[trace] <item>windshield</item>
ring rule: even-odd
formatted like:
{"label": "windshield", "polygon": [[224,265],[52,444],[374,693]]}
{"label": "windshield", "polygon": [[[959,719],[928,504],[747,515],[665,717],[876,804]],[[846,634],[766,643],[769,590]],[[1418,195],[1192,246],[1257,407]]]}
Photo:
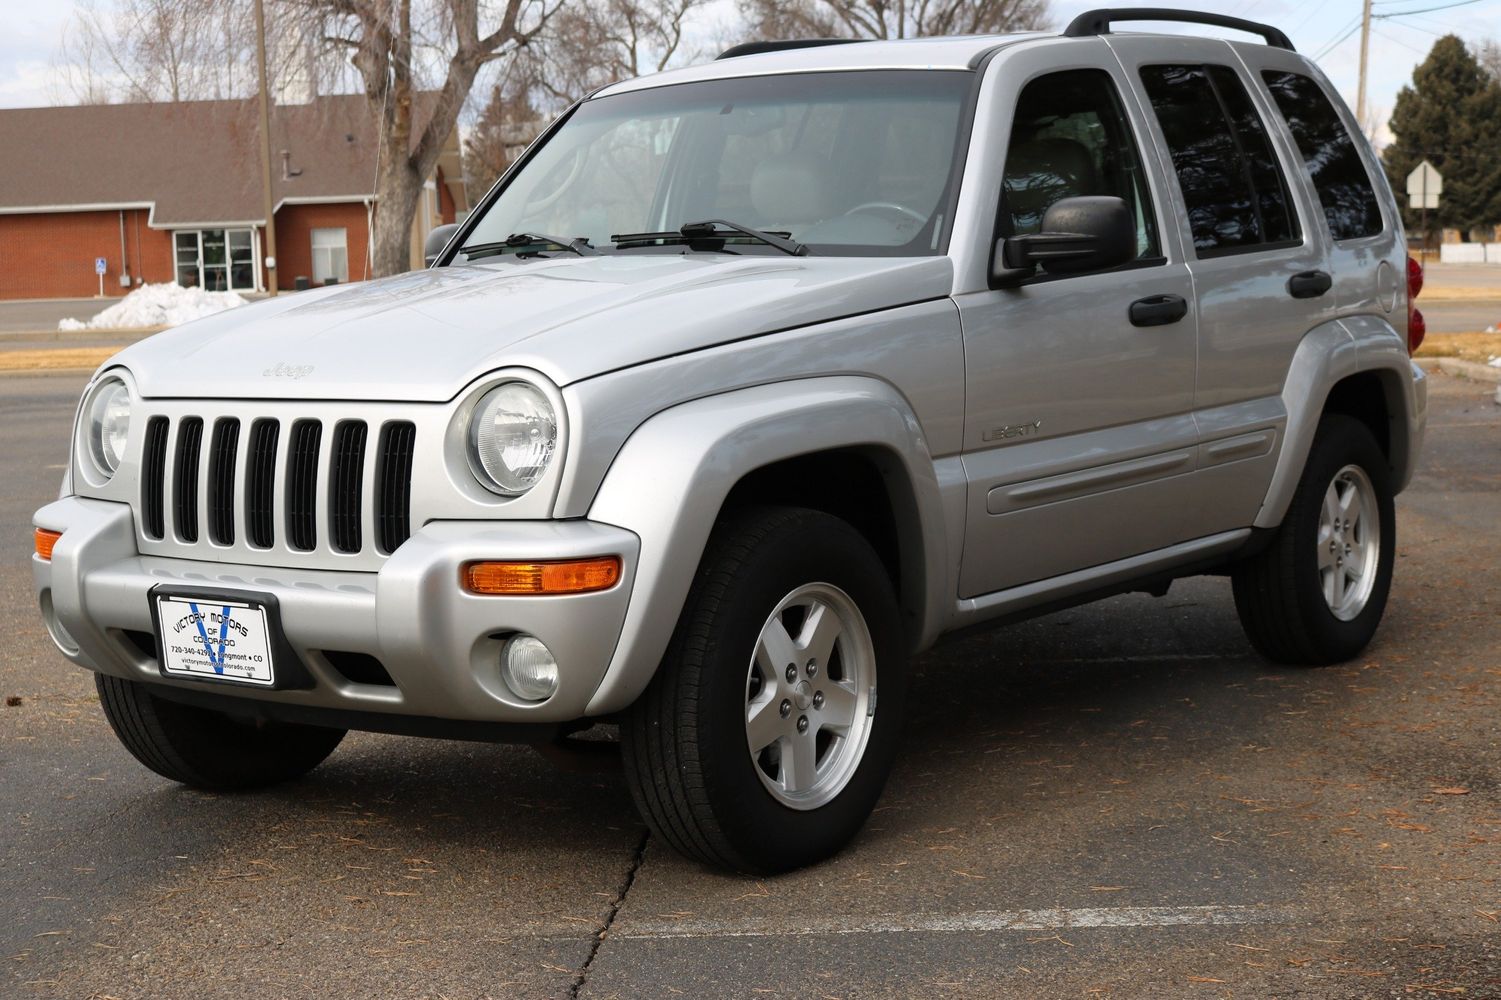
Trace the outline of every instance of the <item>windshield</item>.
{"label": "windshield", "polygon": [[[974,75],[963,71],[861,71],[740,78],[667,86],[586,101],[519,170],[464,239],[466,247],[500,244],[515,234],[546,234],[620,252],[660,250],[669,240],[633,242],[621,250],[616,236],[674,233],[687,223],[716,219],[791,238],[818,255],[928,255],[943,251],[962,122]],[[742,253],[780,252],[762,242],[720,229],[721,249]]]}

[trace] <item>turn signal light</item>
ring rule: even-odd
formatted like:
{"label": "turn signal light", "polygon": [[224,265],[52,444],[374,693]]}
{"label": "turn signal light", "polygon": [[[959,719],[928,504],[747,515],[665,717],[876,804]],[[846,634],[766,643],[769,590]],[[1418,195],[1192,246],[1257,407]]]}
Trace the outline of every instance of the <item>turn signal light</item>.
{"label": "turn signal light", "polygon": [[61,537],[61,533],[41,528],[34,528],[34,538],[35,552],[38,557],[44,560],[50,561],[56,543]]}
{"label": "turn signal light", "polygon": [[621,560],[615,556],[579,560],[544,562],[511,562],[489,561],[467,563],[461,569],[462,587],[470,593],[487,596],[528,596],[578,594],[609,589],[620,580]]}

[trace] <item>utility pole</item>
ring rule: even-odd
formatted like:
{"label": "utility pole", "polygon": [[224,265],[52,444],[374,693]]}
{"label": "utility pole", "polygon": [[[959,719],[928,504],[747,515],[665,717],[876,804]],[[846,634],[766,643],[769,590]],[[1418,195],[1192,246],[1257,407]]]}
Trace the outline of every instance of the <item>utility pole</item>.
{"label": "utility pole", "polygon": [[1363,0],[1361,27],[1359,66],[1356,115],[1358,127],[1364,132],[1366,127],[1367,64],[1372,15],[1372,0]]}
{"label": "utility pole", "polygon": [[263,192],[263,208],[265,219],[266,244],[264,248],[264,259],[266,263],[269,295],[274,296],[278,294],[278,279],[276,267],[276,241],[272,185],[269,98],[265,37],[264,7],[263,0],[255,0],[257,53],[259,76],[259,104]]}

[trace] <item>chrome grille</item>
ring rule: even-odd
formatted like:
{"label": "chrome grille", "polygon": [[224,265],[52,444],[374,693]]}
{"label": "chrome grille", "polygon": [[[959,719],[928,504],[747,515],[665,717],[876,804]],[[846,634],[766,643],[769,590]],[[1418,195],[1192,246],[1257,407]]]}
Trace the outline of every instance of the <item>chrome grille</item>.
{"label": "chrome grille", "polygon": [[211,417],[207,427],[203,416],[156,416],[148,419],[141,464],[140,507],[141,534],[149,541],[176,542],[185,557],[194,549],[276,550],[300,553],[386,556],[410,536],[411,487],[416,430],[412,421],[396,420],[373,424],[357,419]]}

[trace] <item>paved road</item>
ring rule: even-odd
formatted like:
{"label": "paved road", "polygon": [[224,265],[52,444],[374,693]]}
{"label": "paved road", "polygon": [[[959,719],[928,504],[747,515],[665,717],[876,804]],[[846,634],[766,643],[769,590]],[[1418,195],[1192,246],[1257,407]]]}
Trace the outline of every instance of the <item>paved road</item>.
{"label": "paved road", "polygon": [[308,779],[272,792],[227,798],[174,788],[140,768],[110,737],[86,676],[53,653],[30,607],[28,515],[54,489],[78,378],[0,381],[0,624],[9,638],[0,668],[0,735],[0,995],[19,998],[390,997],[1028,997],[1065,995],[1299,997],[1501,996],[1501,631],[1496,595],[1501,547],[1501,415],[1486,386],[1435,377],[1430,446],[1415,486],[1400,500],[1401,540],[1393,604],[1376,645],[1355,664],[1320,671],[1272,670],[1255,661],[1237,627],[1224,580],[1180,582],[1165,599],[1129,596],[952,643],[920,661],[905,752],[875,818],[850,850],[815,869],[764,882],[717,875],[682,861],[642,834],[618,775],[560,772],[528,750],[356,735]]}

